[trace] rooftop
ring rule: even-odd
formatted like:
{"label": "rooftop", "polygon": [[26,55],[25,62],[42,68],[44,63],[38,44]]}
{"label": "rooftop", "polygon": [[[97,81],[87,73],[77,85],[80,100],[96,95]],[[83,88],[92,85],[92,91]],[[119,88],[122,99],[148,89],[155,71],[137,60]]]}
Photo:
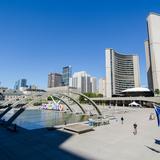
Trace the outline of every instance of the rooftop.
{"label": "rooftop", "polygon": [[122,93],[127,92],[149,92],[151,91],[147,88],[138,87],[136,88],[130,88],[123,91],[122,92]]}

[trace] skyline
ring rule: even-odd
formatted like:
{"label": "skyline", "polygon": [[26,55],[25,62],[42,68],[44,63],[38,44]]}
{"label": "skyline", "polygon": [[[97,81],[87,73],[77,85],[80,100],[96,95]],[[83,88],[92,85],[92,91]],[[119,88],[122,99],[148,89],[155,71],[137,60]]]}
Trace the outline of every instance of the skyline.
{"label": "skyline", "polygon": [[29,84],[35,84],[39,86],[39,88],[47,88],[47,83],[48,73],[53,72],[62,72],[62,66],[72,65],[73,73],[79,71],[84,70],[88,73],[99,78],[105,76],[105,48],[112,48],[121,53],[128,54],[136,54],[140,56],[141,82],[141,86],[147,86],[146,74],[146,63],[144,41],[147,40],[147,30],[146,19],[150,12],[160,13],[158,7],[160,4],[158,1],[150,1],[141,0],[141,3],[137,0],[132,1],[123,0],[119,1],[113,0],[102,1],[92,0],[84,1],[84,0],[73,2],[75,1],[55,0],[52,1],[48,0],[44,1],[30,0],[21,2],[20,0],[14,1],[9,0],[0,2],[0,18],[1,22],[0,31],[0,45],[1,43],[0,51],[1,55],[0,82],[2,82],[1,86],[6,86],[10,88],[13,88],[15,81],[22,78],[26,78]]}

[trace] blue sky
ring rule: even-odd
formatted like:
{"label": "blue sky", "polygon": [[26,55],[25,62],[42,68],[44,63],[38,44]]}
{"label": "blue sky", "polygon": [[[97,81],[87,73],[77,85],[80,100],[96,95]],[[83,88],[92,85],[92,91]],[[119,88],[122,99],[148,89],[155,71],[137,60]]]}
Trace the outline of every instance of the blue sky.
{"label": "blue sky", "polygon": [[48,75],[49,72],[61,72],[64,65],[71,65],[74,72],[84,70],[93,76],[100,77],[105,77],[105,48],[113,48],[118,52],[132,54],[137,54],[140,56],[141,76],[141,82],[142,86],[147,86],[146,74],[145,57],[144,42],[147,38],[146,23],[146,18],[150,11],[160,13],[160,0],[0,0],[0,60],[0,77],[1,85],[13,88],[15,81],[21,78],[27,78],[29,84],[35,84],[42,88],[46,88]]}

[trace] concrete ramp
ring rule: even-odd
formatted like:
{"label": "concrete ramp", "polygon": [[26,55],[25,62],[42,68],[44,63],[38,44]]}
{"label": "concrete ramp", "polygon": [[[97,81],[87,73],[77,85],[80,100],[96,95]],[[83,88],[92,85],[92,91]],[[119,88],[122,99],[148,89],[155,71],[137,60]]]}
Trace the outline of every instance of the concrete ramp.
{"label": "concrete ramp", "polygon": [[64,127],[64,129],[69,131],[79,133],[79,134],[91,131],[95,130],[93,128],[84,124],[71,124],[73,125],[68,125]]}

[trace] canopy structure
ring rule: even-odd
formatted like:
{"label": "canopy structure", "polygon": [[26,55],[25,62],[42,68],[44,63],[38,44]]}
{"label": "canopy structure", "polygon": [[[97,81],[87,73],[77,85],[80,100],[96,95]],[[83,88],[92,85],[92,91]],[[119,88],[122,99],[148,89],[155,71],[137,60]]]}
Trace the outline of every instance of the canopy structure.
{"label": "canopy structure", "polygon": [[129,104],[129,106],[136,107],[140,107],[142,106],[134,101],[133,102]]}
{"label": "canopy structure", "polygon": [[122,93],[129,92],[149,92],[151,91],[147,88],[138,87],[136,88],[130,88],[122,91]]}

